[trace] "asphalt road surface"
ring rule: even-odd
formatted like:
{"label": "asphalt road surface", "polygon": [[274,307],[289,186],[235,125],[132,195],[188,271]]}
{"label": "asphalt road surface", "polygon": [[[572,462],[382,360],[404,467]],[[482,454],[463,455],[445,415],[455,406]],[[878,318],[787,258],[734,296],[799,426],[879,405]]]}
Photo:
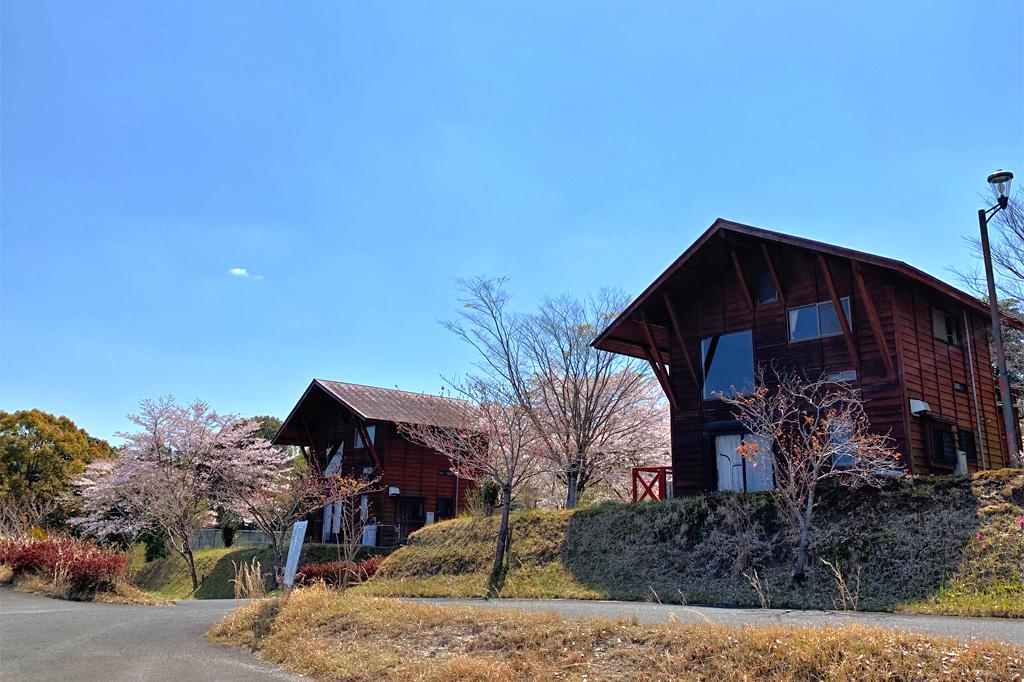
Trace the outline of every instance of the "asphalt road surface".
{"label": "asphalt road surface", "polygon": [[109,682],[135,680],[302,680],[256,658],[247,649],[222,647],[204,640],[204,632],[225,614],[239,605],[234,600],[193,600],[162,607],[110,605],[62,601],[0,588],[0,681],[34,681],[55,680],[79,682]]}
{"label": "asphalt road surface", "polygon": [[996,640],[1024,646],[1024,620],[1012,619],[906,615],[890,613],[743,609],[670,605],[650,603],[574,600],[532,600],[502,599],[486,601],[477,599],[417,599],[413,601],[453,605],[467,605],[479,608],[508,609],[527,611],[553,612],[563,617],[576,619],[589,618],[629,619],[635,616],[640,622],[653,623],[668,621],[673,613],[679,622],[703,622],[734,626],[755,625],[812,626],[857,624],[952,637],[962,641],[974,639]]}

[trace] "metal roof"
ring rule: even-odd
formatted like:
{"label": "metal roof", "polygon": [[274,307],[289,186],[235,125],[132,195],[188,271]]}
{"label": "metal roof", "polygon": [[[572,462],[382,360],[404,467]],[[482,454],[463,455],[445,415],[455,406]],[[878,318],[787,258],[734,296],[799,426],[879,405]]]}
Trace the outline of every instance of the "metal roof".
{"label": "metal roof", "polygon": [[336,399],[365,420],[440,426],[450,426],[465,423],[466,413],[471,404],[464,400],[427,394],[315,378],[313,383],[320,386]]}

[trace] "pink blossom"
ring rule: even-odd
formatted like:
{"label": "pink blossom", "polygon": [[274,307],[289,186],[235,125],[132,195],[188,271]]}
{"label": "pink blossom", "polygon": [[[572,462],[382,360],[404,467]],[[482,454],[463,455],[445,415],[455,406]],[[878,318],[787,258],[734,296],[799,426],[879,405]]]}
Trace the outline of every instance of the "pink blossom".
{"label": "pink blossom", "polygon": [[1021,518],[1017,520],[1017,525],[1022,529],[1024,529],[1024,516],[1021,517]]}
{"label": "pink blossom", "polygon": [[977,532],[975,536],[976,541],[981,541],[982,539],[982,534],[979,532]]}

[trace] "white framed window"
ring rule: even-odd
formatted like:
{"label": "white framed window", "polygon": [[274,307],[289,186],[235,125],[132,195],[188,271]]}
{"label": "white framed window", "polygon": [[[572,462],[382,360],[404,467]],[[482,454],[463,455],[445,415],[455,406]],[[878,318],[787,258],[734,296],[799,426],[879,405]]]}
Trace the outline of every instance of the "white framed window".
{"label": "white framed window", "polygon": [[[355,437],[353,447],[353,449],[360,449],[365,447],[365,444],[362,439],[361,432],[357,429],[355,433]],[[367,425],[366,430],[371,443],[375,443],[375,425]]]}
{"label": "white framed window", "polygon": [[[842,334],[842,328],[833,303],[829,300],[810,305],[791,308],[787,311],[788,315],[789,336],[790,342],[794,342],[834,336]],[[848,323],[852,327],[851,305],[849,296],[839,299]]]}

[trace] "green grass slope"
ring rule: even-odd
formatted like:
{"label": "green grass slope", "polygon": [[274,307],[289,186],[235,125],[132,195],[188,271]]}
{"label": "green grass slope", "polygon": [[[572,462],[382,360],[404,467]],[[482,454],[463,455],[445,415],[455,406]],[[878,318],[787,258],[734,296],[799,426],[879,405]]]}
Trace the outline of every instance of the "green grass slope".
{"label": "green grass slope", "polygon": [[[790,580],[791,546],[769,495],[715,495],[655,503],[602,505],[573,512],[528,512],[513,514],[512,566],[501,596],[605,598],[751,607],[762,605],[751,579],[755,579],[772,607],[832,609],[842,606],[835,574],[823,563],[825,559],[840,569],[851,597],[861,610],[907,610],[931,613],[1024,617],[1024,530],[1017,523],[1024,515],[1024,472],[1007,470],[966,477],[933,477],[880,490],[839,490],[827,493],[817,521],[819,527],[810,574],[803,582]],[[452,520],[420,530],[385,562],[377,576],[356,590],[375,595],[483,596],[497,528],[497,518]]]}

